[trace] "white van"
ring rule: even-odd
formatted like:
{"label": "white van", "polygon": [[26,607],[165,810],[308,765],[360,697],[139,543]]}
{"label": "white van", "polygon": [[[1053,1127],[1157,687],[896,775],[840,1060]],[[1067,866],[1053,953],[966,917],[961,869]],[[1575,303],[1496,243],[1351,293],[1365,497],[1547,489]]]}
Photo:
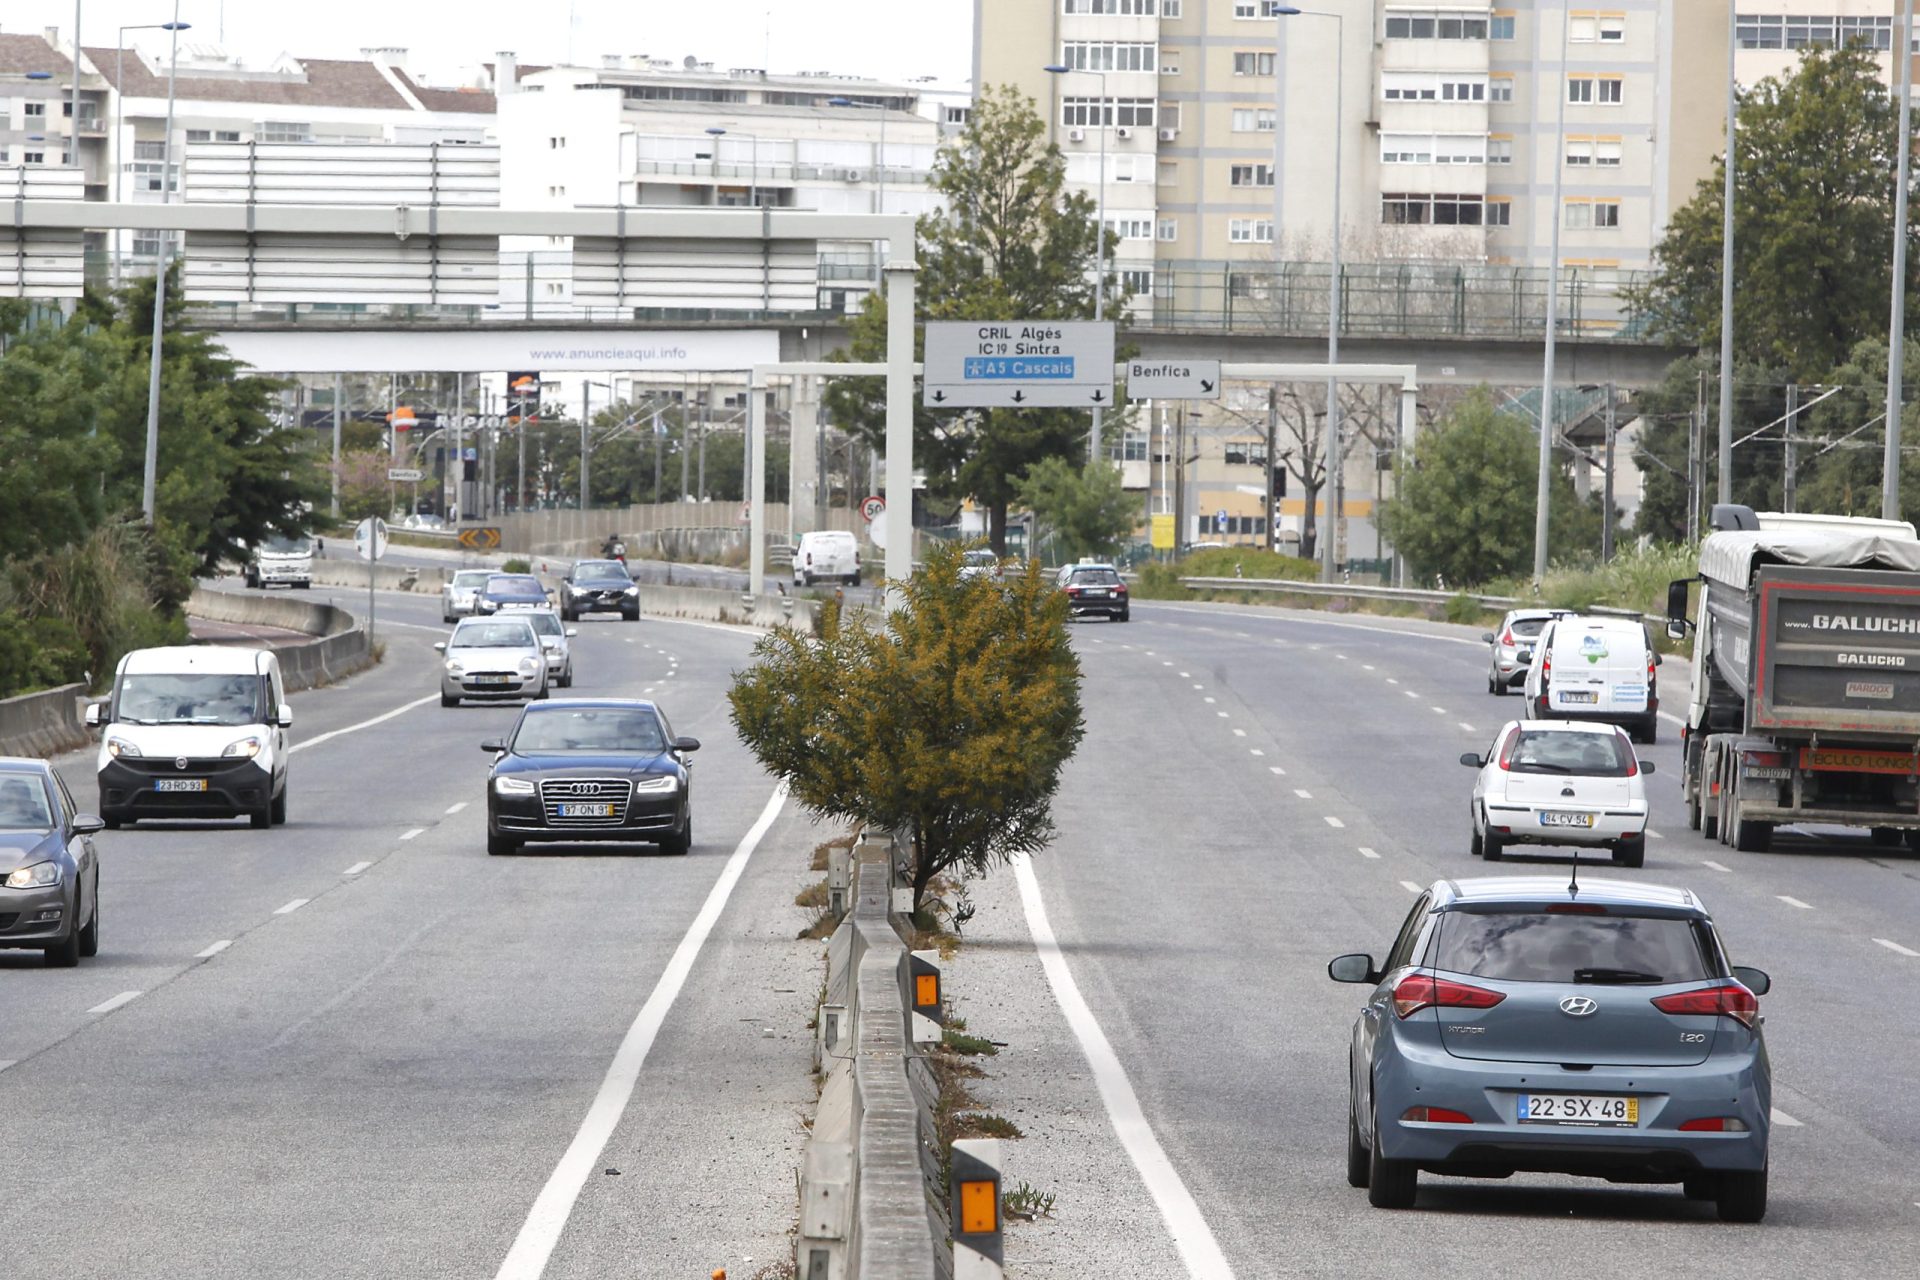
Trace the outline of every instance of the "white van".
{"label": "white van", "polygon": [[1595,720],[1625,727],[1636,741],[1652,744],[1657,739],[1658,705],[1656,669],[1660,660],[1642,623],[1630,619],[1566,616],[1551,619],[1535,644],[1533,660],[1523,686],[1528,719]]}
{"label": "white van", "polygon": [[854,533],[843,531],[814,531],[803,534],[794,556],[794,580],[797,585],[808,586],[821,579],[837,579],[854,586],[860,585],[859,545]]}
{"label": "white van", "polygon": [[293,721],[276,655],[265,649],[212,646],[181,646],[136,650],[121,659],[109,699],[86,708],[86,724],[103,730],[97,761],[100,815],[110,829],[145,818],[222,818],[246,816],[255,829],[287,821],[288,729]]}

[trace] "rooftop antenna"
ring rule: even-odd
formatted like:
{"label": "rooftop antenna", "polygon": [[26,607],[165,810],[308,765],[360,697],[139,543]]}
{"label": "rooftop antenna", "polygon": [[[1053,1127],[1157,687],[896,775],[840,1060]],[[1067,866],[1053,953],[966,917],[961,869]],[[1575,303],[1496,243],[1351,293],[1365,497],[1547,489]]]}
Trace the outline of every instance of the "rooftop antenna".
{"label": "rooftop antenna", "polygon": [[1578,846],[1573,846],[1573,861],[1568,891],[1571,898],[1577,898],[1579,890],[1578,879],[1577,880],[1579,863],[1578,856]]}

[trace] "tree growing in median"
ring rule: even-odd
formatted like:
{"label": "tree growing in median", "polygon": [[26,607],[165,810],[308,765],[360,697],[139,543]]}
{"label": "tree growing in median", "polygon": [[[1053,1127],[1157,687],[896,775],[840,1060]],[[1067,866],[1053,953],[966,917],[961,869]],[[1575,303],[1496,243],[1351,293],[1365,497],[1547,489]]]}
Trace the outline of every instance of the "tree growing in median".
{"label": "tree growing in median", "polygon": [[1035,566],[1008,581],[961,577],[962,549],[950,544],[930,551],[925,566],[903,585],[907,604],[871,627],[828,606],[817,638],[782,627],[758,644],[753,665],[738,675],[729,696],[735,725],[756,756],[811,812],[912,835],[918,853],[913,882],[916,906],[934,877],[953,868],[977,875],[1013,857],[1045,848],[1054,832],[1050,809],[1060,772],[1083,736],[1078,663],[1067,641],[1065,602]]}
{"label": "tree growing in median", "polygon": [[1141,503],[1124,490],[1121,468],[1104,461],[1086,467],[1055,456],[1030,466],[1016,491],[1019,501],[1031,509],[1040,525],[1054,533],[1060,555],[1071,560],[1113,554],[1142,521]]}

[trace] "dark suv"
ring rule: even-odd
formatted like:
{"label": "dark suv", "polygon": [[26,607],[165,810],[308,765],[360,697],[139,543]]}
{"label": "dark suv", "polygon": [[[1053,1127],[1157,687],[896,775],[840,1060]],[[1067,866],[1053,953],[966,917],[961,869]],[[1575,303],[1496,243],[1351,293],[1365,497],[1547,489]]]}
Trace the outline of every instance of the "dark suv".
{"label": "dark suv", "polygon": [[623,564],[613,560],[584,560],[576,563],[559,585],[560,609],[563,620],[575,621],[584,613],[617,612],[627,621],[638,621],[640,614],[639,589]]}
{"label": "dark suv", "polygon": [[1073,566],[1061,576],[1061,585],[1068,597],[1070,611],[1076,617],[1088,614],[1100,614],[1120,623],[1130,619],[1129,591],[1114,567],[1101,565]]}

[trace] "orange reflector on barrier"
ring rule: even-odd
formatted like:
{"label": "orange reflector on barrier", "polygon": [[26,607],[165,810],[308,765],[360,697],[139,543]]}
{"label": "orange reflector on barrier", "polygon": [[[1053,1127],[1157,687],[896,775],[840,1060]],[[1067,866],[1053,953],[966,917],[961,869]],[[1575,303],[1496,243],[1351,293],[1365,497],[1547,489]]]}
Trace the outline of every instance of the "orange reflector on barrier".
{"label": "orange reflector on barrier", "polygon": [[922,974],[915,977],[915,988],[914,1003],[915,1007],[937,1007],[940,1003],[938,974]]}
{"label": "orange reflector on barrier", "polygon": [[961,1232],[969,1234],[992,1233],[997,1231],[997,1182],[990,1180],[964,1181],[960,1183]]}

